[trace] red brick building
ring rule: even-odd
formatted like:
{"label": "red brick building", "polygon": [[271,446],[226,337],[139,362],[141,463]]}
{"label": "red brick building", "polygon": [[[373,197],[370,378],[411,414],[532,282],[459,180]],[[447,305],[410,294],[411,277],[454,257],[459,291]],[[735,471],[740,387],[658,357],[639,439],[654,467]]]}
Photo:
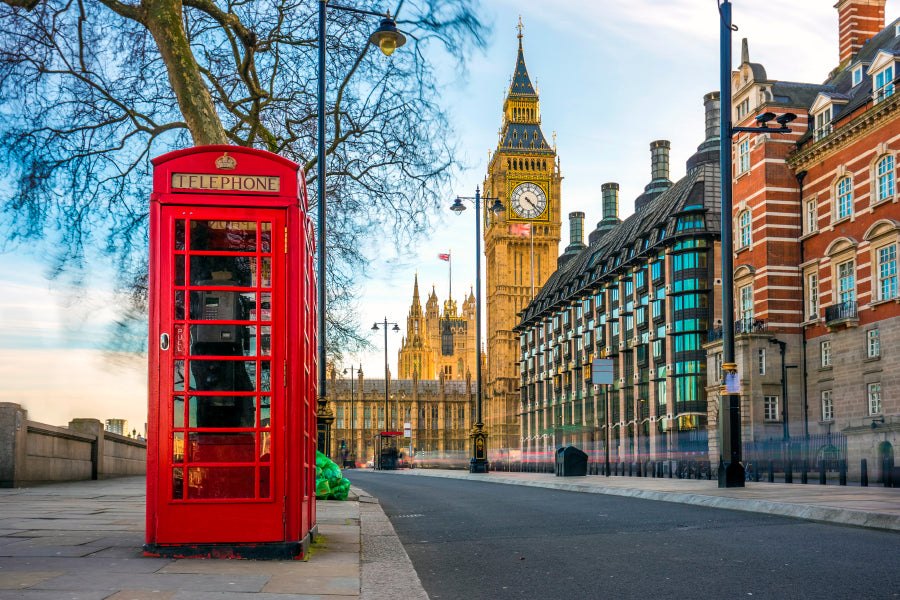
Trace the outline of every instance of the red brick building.
{"label": "red brick building", "polygon": [[[800,448],[811,435],[807,458],[812,466],[836,452],[847,457],[851,478],[859,474],[861,459],[867,459],[870,478],[881,478],[885,459],[893,461],[900,438],[900,302],[898,295],[898,242],[900,231],[897,172],[900,147],[900,96],[895,89],[900,60],[900,20],[884,27],[884,0],[842,0],[837,3],[839,63],[820,85],[770,80],[763,65],[751,62],[745,39],[739,68],[732,75],[732,118],[734,126],[753,126],[758,115],[796,113],[791,135],[736,134],[733,147],[736,354],[741,373],[743,433],[746,443],[789,438]],[[718,369],[709,370],[710,411],[717,403]],[[712,334],[707,349],[712,362],[719,359],[722,344]]]}

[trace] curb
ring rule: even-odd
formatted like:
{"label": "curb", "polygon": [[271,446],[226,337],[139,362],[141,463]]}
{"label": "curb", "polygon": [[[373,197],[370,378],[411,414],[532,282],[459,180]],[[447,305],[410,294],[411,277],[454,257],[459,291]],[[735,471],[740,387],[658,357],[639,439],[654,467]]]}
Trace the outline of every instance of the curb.
{"label": "curb", "polygon": [[406,600],[428,600],[428,597],[416,572],[391,523],[377,500],[362,489],[351,484],[351,490],[358,498],[360,522],[360,600],[395,600],[400,597]]}

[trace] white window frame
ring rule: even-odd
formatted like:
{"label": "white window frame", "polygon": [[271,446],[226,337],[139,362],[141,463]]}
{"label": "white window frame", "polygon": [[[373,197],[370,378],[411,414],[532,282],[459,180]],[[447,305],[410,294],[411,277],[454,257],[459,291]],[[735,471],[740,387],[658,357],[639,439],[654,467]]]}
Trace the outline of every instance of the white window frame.
{"label": "white window frame", "polygon": [[879,158],[875,164],[875,203],[886,201],[894,197],[896,188],[895,183],[895,160],[893,155],[888,154]]}
{"label": "white window frame", "polygon": [[868,329],[866,333],[866,338],[867,358],[876,358],[880,357],[880,351],[879,328]]}
{"label": "white window frame", "polygon": [[829,135],[833,131],[832,124],[833,106],[829,105],[825,109],[814,115],[814,140],[817,141]]}
{"label": "white window frame", "polygon": [[831,340],[825,340],[820,343],[820,355],[821,367],[832,367],[831,354]]}
{"label": "white window frame", "polygon": [[897,243],[895,243],[876,248],[877,264],[877,297],[879,301],[892,299],[898,297]]}
{"label": "white window frame", "polygon": [[882,414],[882,389],[881,382],[875,382],[867,384],[867,404],[869,412],[869,415],[878,415]]}
{"label": "white window frame", "polygon": [[832,390],[823,390],[821,393],[822,417],[822,421],[832,421],[834,418],[834,407]]}
{"label": "white window frame", "polygon": [[738,221],[739,229],[739,239],[740,247],[749,247],[752,243],[752,216],[749,208],[740,213]]}
{"label": "white window frame", "polygon": [[857,299],[855,291],[856,281],[855,258],[839,263],[836,268],[838,284],[838,300],[840,303],[853,302]]}
{"label": "white window frame", "polygon": [[819,307],[818,284],[818,272],[807,274],[807,302],[808,320],[813,320],[818,319],[820,307]]}
{"label": "white window frame", "polygon": [[748,137],[738,142],[738,173],[741,174],[750,170],[750,142]]}
{"label": "white window frame", "polygon": [[758,352],[757,356],[758,362],[758,374],[762,375],[766,374],[766,348],[758,348]]}
{"label": "white window frame", "polygon": [[835,187],[835,219],[838,220],[849,217],[853,214],[853,189],[852,180],[849,176],[845,176],[838,181]]}
{"label": "white window frame", "polygon": [[817,199],[813,198],[806,201],[806,233],[812,233],[818,230],[818,204]]}
{"label": "white window frame", "polygon": [[852,86],[856,87],[855,86],[862,82],[863,74],[863,67],[864,66],[860,65],[853,69],[852,74]]}
{"label": "white window frame", "polygon": [[890,64],[885,68],[873,74],[873,102],[876,104],[885,100],[894,94],[894,87],[893,83],[894,75],[894,65]]}
{"label": "white window frame", "polygon": [[764,421],[772,422],[773,421],[780,421],[779,404],[779,396],[764,396],[763,408],[764,414]]}
{"label": "white window frame", "polygon": [[753,298],[753,283],[740,287],[739,293],[740,303],[739,307],[740,313],[740,319],[744,324],[744,332],[750,331],[752,323],[754,311]]}

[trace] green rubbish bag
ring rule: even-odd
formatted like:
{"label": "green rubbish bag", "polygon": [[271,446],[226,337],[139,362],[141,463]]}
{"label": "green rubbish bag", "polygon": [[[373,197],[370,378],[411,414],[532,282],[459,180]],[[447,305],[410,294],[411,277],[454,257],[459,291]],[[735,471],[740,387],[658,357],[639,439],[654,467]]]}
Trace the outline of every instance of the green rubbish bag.
{"label": "green rubbish bag", "polygon": [[343,477],[340,470],[337,465],[323,454],[317,451],[316,456],[316,499],[341,500],[346,500],[348,495],[350,484],[349,480]]}

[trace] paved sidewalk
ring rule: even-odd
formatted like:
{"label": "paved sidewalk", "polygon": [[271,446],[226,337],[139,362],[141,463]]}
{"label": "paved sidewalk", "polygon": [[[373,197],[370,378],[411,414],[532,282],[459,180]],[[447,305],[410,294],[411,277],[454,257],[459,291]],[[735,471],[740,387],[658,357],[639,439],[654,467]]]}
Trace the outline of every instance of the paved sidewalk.
{"label": "paved sidewalk", "polygon": [[606,494],[778,515],[807,520],[900,532],[900,488],[844,486],[832,485],[747,482],[744,488],[718,488],[717,481],[592,475],[583,477],[557,477],[552,474],[494,472],[486,474],[471,474],[465,471],[453,470],[413,469],[383,472],[405,476],[430,476],[483,481],[491,483],[532,486],[588,493]]}
{"label": "paved sidewalk", "polygon": [[[0,489],[0,600],[379,600],[383,598],[427,598],[396,533],[376,501],[354,487],[358,500],[317,502],[319,534],[312,546],[309,561],[265,561],[144,558],[145,482],[143,477],[66,483],[19,489]],[[403,584],[404,594],[398,596],[392,585]]]}
{"label": "paved sidewalk", "polygon": [[[46,485],[33,488],[0,490],[0,600],[397,600],[428,600],[423,588],[392,526],[376,500],[357,487],[350,488],[356,500],[318,503],[319,534],[308,561],[260,561],[145,558],[141,552],[144,536],[144,478],[131,478]],[[719,489],[715,481],[596,476],[561,478],[548,474],[491,473],[479,475],[447,470],[404,470],[381,472],[386,477],[433,476],[643,498],[773,514],[810,520],[895,531],[900,531],[900,489],[747,482],[746,488]]]}

